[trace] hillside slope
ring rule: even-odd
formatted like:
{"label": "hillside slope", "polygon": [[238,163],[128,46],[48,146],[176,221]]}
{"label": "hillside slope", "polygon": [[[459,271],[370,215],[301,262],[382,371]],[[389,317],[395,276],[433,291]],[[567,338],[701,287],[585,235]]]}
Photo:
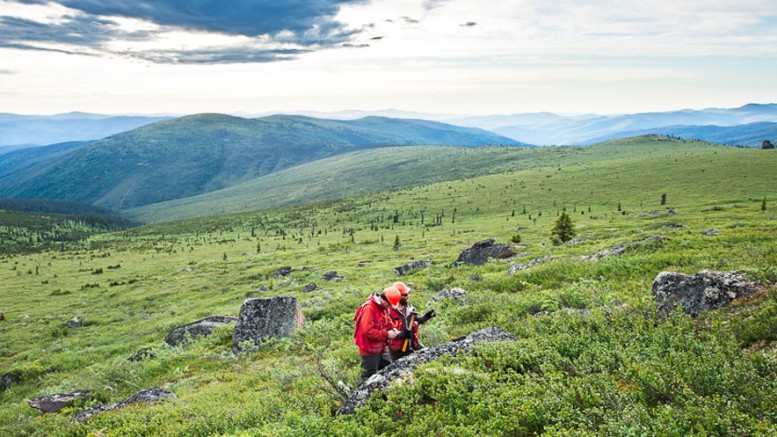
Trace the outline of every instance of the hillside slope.
{"label": "hillside slope", "polygon": [[156,123],[93,142],[47,166],[45,171],[18,175],[0,181],[0,195],[7,197],[60,199],[92,204],[117,210],[205,193],[300,164],[350,151],[393,145],[448,145],[479,146],[491,144],[519,145],[514,141],[480,129],[464,128],[427,121],[395,120],[373,117],[352,121],[334,121],[295,116],[274,116],[256,119],[247,119],[216,114],[201,114]]}

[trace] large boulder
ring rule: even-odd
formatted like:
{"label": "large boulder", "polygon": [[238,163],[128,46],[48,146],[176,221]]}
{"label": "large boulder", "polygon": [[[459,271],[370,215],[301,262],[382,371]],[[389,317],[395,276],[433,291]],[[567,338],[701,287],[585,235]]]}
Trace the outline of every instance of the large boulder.
{"label": "large boulder", "polygon": [[45,413],[55,413],[59,411],[64,407],[71,404],[77,400],[86,398],[90,395],[90,391],[84,390],[80,390],[75,392],[70,393],[56,394],[29,399],[28,403],[30,407],[37,409]]}
{"label": "large boulder", "polygon": [[515,336],[497,327],[490,327],[456,339],[418,351],[396,361],[372,376],[361,384],[338,410],[338,414],[353,414],[357,408],[367,401],[374,392],[383,390],[394,383],[406,381],[407,377],[421,364],[431,362],[444,355],[450,355],[454,356],[459,353],[470,354],[477,344],[486,342],[507,341],[516,341]]}
{"label": "large boulder", "polygon": [[652,293],[658,303],[658,311],[660,316],[665,316],[678,306],[687,314],[696,317],[701,312],[719,308],[728,304],[733,300],[740,297],[751,295],[762,288],[759,284],[749,280],[740,272],[722,272],[706,270],[693,275],[669,271],[659,273],[653,282]]}
{"label": "large boulder", "polygon": [[235,323],[238,319],[233,316],[212,316],[189,324],[177,327],[168,332],[164,341],[171,346],[175,346],[185,342],[190,339],[203,336],[209,336],[218,327],[226,324]]}
{"label": "large boulder", "polygon": [[257,346],[268,339],[288,337],[304,325],[304,320],[296,298],[292,296],[246,299],[241,307],[238,319],[233,336],[232,342],[234,351],[241,351],[242,343],[247,341]]}
{"label": "large boulder", "polygon": [[420,260],[400,266],[394,268],[395,273],[399,276],[405,276],[410,272],[414,270],[426,268],[432,265],[432,260]]}
{"label": "large boulder", "polygon": [[177,397],[171,392],[161,389],[147,389],[141,391],[126,399],[118,403],[112,404],[101,405],[87,409],[77,414],[71,421],[71,423],[78,422],[82,424],[94,416],[101,413],[121,408],[134,403],[154,403],[166,400],[177,400]]}
{"label": "large boulder", "polygon": [[495,258],[500,259],[513,257],[516,253],[511,246],[504,244],[495,244],[494,239],[488,239],[474,244],[473,246],[461,252],[454,265],[464,264],[471,265],[482,265],[487,263],[490,258]]}

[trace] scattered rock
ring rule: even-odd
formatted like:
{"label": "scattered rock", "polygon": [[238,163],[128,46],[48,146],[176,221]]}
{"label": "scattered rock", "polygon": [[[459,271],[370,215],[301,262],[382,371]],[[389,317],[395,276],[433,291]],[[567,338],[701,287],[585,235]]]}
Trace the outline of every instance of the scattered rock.
{"label": "scattered rock", "polygon": [[469,355],[477,344],[486,342],[509,341],[515,341],[516,337],[498,327],[490,327],[473,333],[467,336],[458,338],[445,343],[429,347],[411,354],[396,361],[369,378],[361,384],[338,410],[338,414],[353,414],[357,408],[367,401],[374,392],[383,390],[393,384],[406,382],[411,373],[421,364],[430,362],[444,355],[455,355],[461,352]]}
{"label": "scattered rock", "polygon": [[528,264],[513,264],[508,271],[508,275],[514,275],[519,271],[524,270],[544,262],[549,260],[554,257],[547,255],[542,257],[532,259]]}
{"label": "scattered rock", "polygon": [[406,276],[409,272],[417,269],[421,269],[426,268],[432,265],[432,260],[420,260],[422,261],[417,261],[407,264],[400,266],[394,268],[395,273],[399,276]]}
{"label": "scattered rock", "polygon": [[165,400],[177,400],[177,397],[172,393],[166,390],[160,389],[149,389],[143,390],[124,400],[118,403],[102,405],[87,409],[77,414],[71,421],[71,423],[77,422],[82,423],[86,422],[94,416],[101,413],[121,408],[134,403],[153,403]]}
{"label": "scattered rock", "polygon": [[303,291],[307,293],[312,292],[318,289],[319,289],[316,283],[312,282],[310,282],[304,286]]}
{"label": "scattered rock", "polygon": [[248,341],[257,346],[271,338],[281,338],[290,336],[304,325],[304,320],[295,296],[284,296],[282,297],[248,299],[242,304],[232,340],[233,351],[237,352],[241,350],[241,343]]}
{"label": "scattered rock", "polygon": [[151,348],[142,348],[126,359],[129,361],[135,362],[143,360],[149,358],[154,358],[155,356]]}
{"label": "scattered rock", "polygon": [[565,243],[567,245],[575,245],[588,241],[588,239],[586,238],[575,238],[570,240]]}
{"label": "scattered rock", "polygon": [[288,276],[292,271],[292,267],[288,266],[278,268],[274,274],[274,277],[277,278]]}
{"label": "scattered rock", "polygon": [[428,307],[434,303],[437,303],[441,301],[450,299],[456,301],[460,305],[466,305],[466,301],[467,293],[464,289],[458,288],[452,288],[449,290],[445,289],[440,292],[436,294],[428,301],[426,306]]}
{"label": "scattered rock", "polygon": [[57,394],[39,397],[28,400],[29,406],[45,413],[55,413],[59,411],[64,407],[74,402],[79,399],[87,398],[91,391],[83,390],[70,393]]}
{"label": "scattered rock", "polygon": [[676,306],[680,306],[685,313],[694,317],[698,316],[700,312],[712,310],[727,305],[734,299],[750,295],[763,288],[761,285],[749,280],[741,272],[722,272],[705,270],[694,275],[668,271],[662,272],[653,280],[652,293],[658,303],[658,311],[660,316],[667,316]]}
{"label": "scattered rock", "polygon": [[14,384],[18,382],[18,375],[14,372],[8,372],[10,373],[3,374],[0,378],[0,392],[10,389]]}
{"label": "scattered rock", "polygon": [[720,234],[720,230],[716,229],[717,228],[713,228],[702,232],[701,234],[705,236],[717,236]]}
{"label": "scattered rock", "polygon": [[171,346],[175,346],[197,337],[210,335],[216,328],[225,324],[235,323],[238,319],[233,316],[213,316],[175,328],[168,332],[164,341]]}
{"label": "scattered rock", "polygon": [[336,271],[329,271],[324,274],[323,279],[324,281],[329,282],[338,282],[343,280],[343,278],[339,276],[338,276]]}
{"label": "scattered rock", "polygon": [[470,277],[470,282],[476,282],[482,280],[482,276],[479,274],[475,274]]}
{"label": "scattered rock", "polygon": [[655,235],[648,237],[616,245],[612,248],[601,251],[593,255],[579,257],[579,259],[586,260],[596,261],[609,256],[620,255],[628,249],[634,246],[651,240],[658,241],[669,241],[669,238]]}
{"label": "scattered rock", "polygon": [[461,252],[459,256],[454,264],[481,265],[486,264],[490,258],[502,259],[511,257],[515,255],[515,251],[508,245],[504,244],[495,244],[494,239],[488,239],[474,244],[473,246]]}
{"label": "scattered rock", "polygon": [[72,319],[67,321],[66,323],[66,327],[71,329],[76,328],[82,327],[84,325],[83,324],[82,320],[77,317],[75,317]]}

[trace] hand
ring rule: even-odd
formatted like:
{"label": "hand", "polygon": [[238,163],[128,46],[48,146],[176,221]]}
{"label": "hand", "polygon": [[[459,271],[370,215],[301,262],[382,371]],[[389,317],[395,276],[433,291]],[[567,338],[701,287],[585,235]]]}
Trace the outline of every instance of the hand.
{"label": "hand", "polygon": [[426,320],[430,319],[436,316],[436,312],[434,309],[425,313],[423,317]]}
{"label": "hand", "polygon": [[393,330],[388,331],[388,339],[396,339],[399,334],[401,332],[396,329],[391,329]]}

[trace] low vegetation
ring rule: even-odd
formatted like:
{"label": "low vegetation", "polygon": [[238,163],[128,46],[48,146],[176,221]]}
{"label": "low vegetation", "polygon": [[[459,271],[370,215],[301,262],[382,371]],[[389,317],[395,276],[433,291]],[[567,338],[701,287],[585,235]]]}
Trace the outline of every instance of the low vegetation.
{"label": "low vegetation", "polygon": [[[546,165],[520,167],[493,174],[280,209],[171,222],[89,237],[83,246],[35,253],[8,253],[0,258],[0,373],[9,375],[9,387],[0,387],[0,435],[100,435],[241,436],[268,435],[773,435],[777,430],[777,346],[776,246],[777,215],[770,205],[776,194],[766,181],[777,169],[777,154],[650,136],[579,149],[551,149],[559,159]],[[348,417],[333,414],[342,402],[342,387],[359,383],[359,358],[352,343],[353,313],[369,294],[396,280],[394,267],[428,258],[433,266],[413,271],[403,279],[413,284],[411,299],[422,312],[434,308],[439,315],[421,328],[421,342],[431,346],[488,326],[498,326],[518,336],[517,343],[480,346],[472,356],[450,357],[418,368],[411,383],[391,389]],[[230,343],[232,328],[223,327],[210,337],[172,348],[161,341],[170,329],[211,315],[236,315],[244,298],[297,295],[307,321],[305,327],[290,338],[269,341],[251,352],[233,355]],[[705,269],[740,270],[766,286],[760,293],[694,319],[681,313],[658,319],[650,293],[653,278],[664,269],[692,273]],[[175,402],[134,406],[96,416],[85,424],[69,424],[70,417],[85,407],[118,401],[148,387],[164,388],[179,397]],[[486,238],[514,245],[519,258],[476,266],[452,266],[459,252]],[[91,399],[40,418],[25,399],[81,389],[94,390]],[[550,231],[565,210],[578,238],[554,246]],[[466,302],[431,299],[436,293],[456,286],[467,290]],[[621,253],[593,261],[580,258],[644,238]],[[544,262],[510,275],[510,265],[548,256]],[[142,348],[149,348],[147,358],[136,362],[126,359]],[[322,276],[333,269],[344,280],[324,283]],[[275,278],[276,269],[292,265],[291,275]],[[303,292],[309,281],[319,285],[319,291]],[[339,391],[330,382],[343,381]]]}

